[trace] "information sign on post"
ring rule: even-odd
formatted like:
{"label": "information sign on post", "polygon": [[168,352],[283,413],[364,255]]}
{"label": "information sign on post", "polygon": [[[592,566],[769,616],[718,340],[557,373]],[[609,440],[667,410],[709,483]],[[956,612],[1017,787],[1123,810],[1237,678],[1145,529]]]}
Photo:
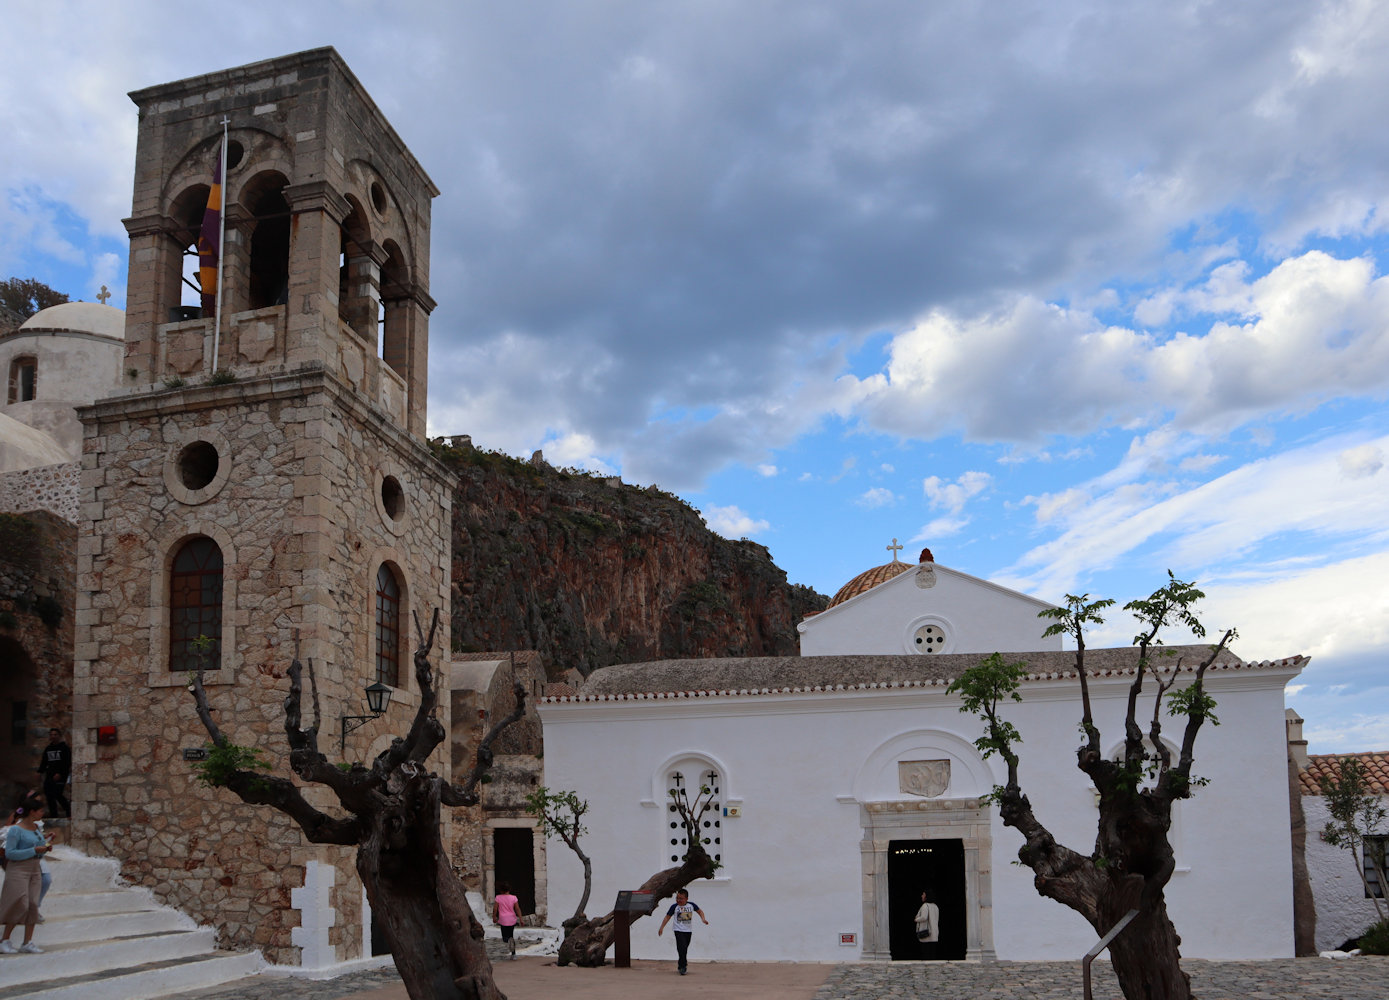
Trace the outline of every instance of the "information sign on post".
{"label": "information sign on post", "polygon": [[630,968],[630,923],[639,916],[649,914],[655,909],[655,899],[653,893],[637,890],[621,890],[618,894],[614,909],[614,968]]}

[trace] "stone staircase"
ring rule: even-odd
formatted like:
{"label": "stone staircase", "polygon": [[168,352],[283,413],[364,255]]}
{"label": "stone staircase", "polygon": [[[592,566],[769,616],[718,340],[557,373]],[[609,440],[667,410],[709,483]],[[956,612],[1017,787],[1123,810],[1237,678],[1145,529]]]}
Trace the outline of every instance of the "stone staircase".
{"label": "stone staircase", "polygon": [[[0,1000],[143,1000],[217,985],[257,973],[264,964],[259,952],[233,953],[216,950],[214,929],[197,927],[186,915],[157,903],[146,890],[121,886],[116,860],[91,858],[69,847],[55,848],[49,862],[55,880],[42,908],[46,920],[35,929],[34,942],[46,950],[40,955],[0,955]],[[22,941],[22,928],[15,928],[12,942]]]}

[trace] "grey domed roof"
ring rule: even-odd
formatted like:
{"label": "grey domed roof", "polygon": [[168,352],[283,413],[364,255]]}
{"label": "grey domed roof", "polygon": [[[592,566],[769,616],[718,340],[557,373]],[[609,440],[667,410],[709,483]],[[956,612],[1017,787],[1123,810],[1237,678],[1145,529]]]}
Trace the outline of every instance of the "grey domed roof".
{"label": "grey domed roof", "polygon": [[69,302],[49,307],[34,314],[21,325],[20,331],[59,330],[76,331],[124,339],[125,315],[123,310],[97,303]]}

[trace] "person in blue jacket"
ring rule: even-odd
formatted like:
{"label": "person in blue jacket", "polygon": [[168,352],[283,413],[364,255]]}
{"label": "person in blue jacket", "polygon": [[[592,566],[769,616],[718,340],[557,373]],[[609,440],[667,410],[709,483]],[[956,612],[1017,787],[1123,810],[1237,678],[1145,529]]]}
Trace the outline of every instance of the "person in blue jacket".
{"label": "person in blue jacket", "polygon": [[[43,952],[32,940],[37,921],[41,887],[40,857],[52,850],[35,825],[44,816],[43,800],[30,798],[14,811],[18,821],[7,829],[5,837],[6,870],[3,889],[0,893],[0,923],[4,924],[3,938],[0,942],[0,954],[29,953],[33,954]],[[10,940],[14,930],[21,922],[25,928],[23,942],[17,950]]]}

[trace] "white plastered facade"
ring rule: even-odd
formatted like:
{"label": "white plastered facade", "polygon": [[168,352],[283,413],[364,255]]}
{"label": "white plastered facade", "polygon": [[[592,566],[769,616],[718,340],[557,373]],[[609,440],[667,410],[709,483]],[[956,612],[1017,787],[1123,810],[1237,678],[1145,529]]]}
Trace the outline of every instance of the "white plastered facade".
{"label": "white plastered facade", "polygon": [[[712,881],[696,881],[689,891],[710,917],[710,927],[699,926],[694,955],[701,959],[835,961],[889,958],[884,853],[890,840],[957,838],[965,842],[969,958],[1022,960],[1079,958],[1097,936],[1076,913],[1037,894],[1029,871],[1013,864],[1021,839],[982,798],[1004,776],[996,759],[984,762],[972,746],[978,728],[940,682],[696,694],[700,677],[691,675],[688,691],[548,700],[540,708],[546,735],[546,784],[574,790],[590,802],[590,834],[583,844],[593,860],[592,912],[604,912],[620,889],[632,889],[670,862],[664,783],[671,765],[692,759],[716,764],[723,782],[721,806],[739,813],[721,818],[723,867]],[[1188,958],[1249,959],[1291,956],[1293,948],[1289,814],[1284,748],[1283,687],[1304,662],[1297,659],[1213,671],[1207,678],[1222,724],[1201,731],[1195,770],[1211,782],[1179,807],[1178,870],[1168,887],[1168,905]],[[1088,854],[1097,814],[1093,790],[1074,764],[1079,704],[1075,679],[1053,675],[1026,682],[1023,701],[1005,712],[1024,734],[1022,782],[1039,816],[1063,842]],[[550,842],[550,912],[571,910],[582,886],[581,866],[561,842]],[[1096,719],[1107,737],[1119,735],[1130,676],[1118,675],[1093,681]],[[949,760],[949,784],[936,796],[903,792],[898,764],[918,760]],[[632,955],[641,958],[670,958],[674,950],[648,919],[632,927]]]}
{"label": "white plastered facade", "polygon": [[1358,937],[1379,919],[1374,900],[1368,897],[1357,867],[1357,858],[1348,850],[1330,845],[1323,840],[1321,834],[1330,817],[1325,798],[1320,795],[1303,794],[1302,800],[1307,832],[1305,858],[1316,909],[1316,947],[1318,951],[1335,949],[1348,940]]}
{"label": "white plastered facade", "polygon": [[802,656],[867,654],[912,655],[926,652],[928,638],[935,653],[969,653],[1014,652],[1062,649],[1060,636],[1042,637],[1048,622],[1037,615],[1051,604],[935,563],[923,563],[798,624]]}

